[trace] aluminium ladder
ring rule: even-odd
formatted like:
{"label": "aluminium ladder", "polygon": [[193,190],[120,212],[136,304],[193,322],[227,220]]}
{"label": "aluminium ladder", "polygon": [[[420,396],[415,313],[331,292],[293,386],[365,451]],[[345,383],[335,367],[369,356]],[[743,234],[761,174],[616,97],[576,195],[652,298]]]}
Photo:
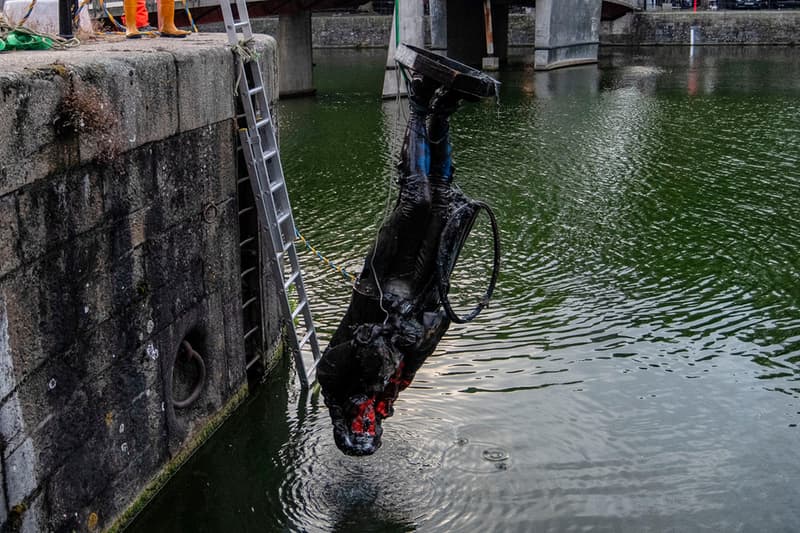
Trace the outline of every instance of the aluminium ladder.
{"label": "aluminium ladder", "polygon": [[[260,234],[262,258],[271,255],[275,279],[280,281],[281,304],[287,324],[297,372],[302,388],[307,389],[315,380],[315,369],[320,357],[319,343],[310,310],[295,246],[295,226],[281,163],[276,137],[261,73],[257,60],[253,57],[248,60],[238,57],[238,89],[244,114],[238,115],[240,139],[257,209],[260,227],[267,227],[271,248],[267,245],[263,230]],[[232,47],[246,47],[253,36],[245,0],[235,0],[238,13],[238,21],[233,15],[230,0],[221,0],[220,4],[227,34]],[[311,362],[307,371],[306,358]]]}

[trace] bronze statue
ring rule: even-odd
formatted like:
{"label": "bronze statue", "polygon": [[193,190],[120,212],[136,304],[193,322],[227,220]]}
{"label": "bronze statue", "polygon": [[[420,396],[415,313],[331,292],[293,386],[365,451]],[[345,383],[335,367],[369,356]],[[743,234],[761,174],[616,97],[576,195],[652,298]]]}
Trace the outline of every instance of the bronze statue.
{"label": "bronze statue", "polygon": [[[453,320],[460,322],[471,320],[488,302],[496,280],[499,255],[495,218],[486,204],[473,201],[452,187],[453,169],[448,121],[461,102],[495,94],[497,82],[482,73],[442,56],[404,45],[398,49],[398,61],[413,71],[408,86],[410,114],[405,133],[400,165],[399,194],[394,210],[382,226],[355,285],[348,310],[317,367],[317,376],[333,422],[335,443],[347,455],[370,455],[381,446],[382,420],[393,414],[393,404],[399,393],[409,385],[425,360],[433,351]],[[481,303],[466,317],[457,317],[447,301],[449,277],[474,221],[482,208],[489,214],[495,234],[495,267],[489,287]]]}

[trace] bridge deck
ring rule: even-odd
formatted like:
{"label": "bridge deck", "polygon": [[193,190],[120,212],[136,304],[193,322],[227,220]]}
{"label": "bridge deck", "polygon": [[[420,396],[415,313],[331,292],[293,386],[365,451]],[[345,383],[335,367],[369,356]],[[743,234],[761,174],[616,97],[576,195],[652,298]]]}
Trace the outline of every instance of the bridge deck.
{"label": "bridge deck", "polygon": [[[294,13],[302,10],[311,11],[319,11],[333,9],[354,9],[365,2],[365,0],[259,0],[248,2],[249,14],[251,18]],[[222,18],[218,0],[177,0],[176,5],[176,22],[180,25],[188,25],[188,20],[184,12],[182,1],[187,4],[196,23],[203,23],[220,22]],[[602,19],[616,18],[632,10],[639,10],[639,0],[603,0]],[[118,18],[122,13],[122,0],[113,0],[105,3],[111,14]],[[532,0],[509,0],[497,2],[515,5],[536,5]],[[156,0],[146,0],[147,10],[154,15],[157,10]],[[93,10],[96,17],[102,17],[102,10],[99,5],[99,0],[93,0]]]}

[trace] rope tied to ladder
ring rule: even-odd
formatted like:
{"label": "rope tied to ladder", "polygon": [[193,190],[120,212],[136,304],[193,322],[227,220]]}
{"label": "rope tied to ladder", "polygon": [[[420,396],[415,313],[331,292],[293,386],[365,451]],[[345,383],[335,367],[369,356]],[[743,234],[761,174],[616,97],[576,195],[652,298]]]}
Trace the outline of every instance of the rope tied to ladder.
{"label": "rope tied to ladder", "polygon": [[344,280],[350,283],[355,283],[356,279],[355,275],[349,272],[343,267],[335,263],[326,257],[310,244],[304,236],[295,227],[295,234],[297,241],[303,243],[310,252],[317,256],[317,258],[342,276]]}
{"label": "rope tied to ladder", "polygon": [[238,43],[234,45],[231,45],[231,49],[236,57],[238,57],[241,61],[239,70],[236,81],[236,86],[234,90],[234,95],[239,96],[238,88],[241,80],[244,69],[244,65],[249,62],[256,61],[260,58],[261,54],[252,48],[255,39],[252,37],[248,39],[239,39]]}

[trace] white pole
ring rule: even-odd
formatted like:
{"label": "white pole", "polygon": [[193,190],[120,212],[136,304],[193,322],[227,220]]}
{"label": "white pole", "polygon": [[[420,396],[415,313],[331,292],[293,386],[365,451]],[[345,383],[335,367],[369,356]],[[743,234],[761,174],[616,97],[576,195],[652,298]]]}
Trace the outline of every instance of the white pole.
{"label": "white pole", "polygon": [[403,82],[398,88],[394,57],[397,43],[409,44],[420,48],[424,47],[424,33],[423,29],[424,17],[424,11],[423,2],[419,0],[396,0],[388,53],[387,58],[382,97],[391,98],[398,94],[405,95],[405,88]]}

